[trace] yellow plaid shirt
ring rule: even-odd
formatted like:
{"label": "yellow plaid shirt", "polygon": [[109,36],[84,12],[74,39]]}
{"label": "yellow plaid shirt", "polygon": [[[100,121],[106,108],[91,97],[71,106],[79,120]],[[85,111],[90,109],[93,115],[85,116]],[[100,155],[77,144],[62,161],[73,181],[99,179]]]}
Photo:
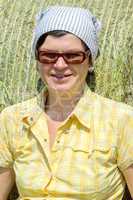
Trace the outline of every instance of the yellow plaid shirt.
{"label": "yellow plaid shirt", "polygon": [[122,200],[125,184],[123,177],[121,172],[133,163],[133,108],[124,104],[113,101],[102,97],[90,91],[87,86],[84,94],[81,98],[70,117],[62,123],[58,130],[54,145],[50,152],[49,145],[49,137],[46,117],[44,112],[44,108],[42,102],[43,97],[42,93],[34,98],[18,104],[9,107],[3,110],[0,117],[0,167],[13,167],[16,175],[16,181],[20,196],[19,199],[28,200],[107,200]]}

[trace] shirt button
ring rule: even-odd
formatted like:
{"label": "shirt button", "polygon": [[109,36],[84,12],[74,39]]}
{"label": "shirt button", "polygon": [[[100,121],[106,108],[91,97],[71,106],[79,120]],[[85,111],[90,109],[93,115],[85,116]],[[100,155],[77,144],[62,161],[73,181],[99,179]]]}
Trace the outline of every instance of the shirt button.
{"label": "shirt button", "polygon": [[60,143],[59,139],[58,141],[57,139],[57,143]]}
{"label": "shirt button", "polygon": [[33,117],[30,117],[30,121],[33,121]]}
{"label": "shirt button", "polygon": [[27,129],[24,125],[22,128],[23,131],[26,131]]}
{"label": "shirt button", "polygon": [[47,139],[45,137],[44,141],[47,142]]}
{"label": "shirt button", "polygon": [[71,129],[67,129],[65,132],[65,134],[69,134],[70,130]]}

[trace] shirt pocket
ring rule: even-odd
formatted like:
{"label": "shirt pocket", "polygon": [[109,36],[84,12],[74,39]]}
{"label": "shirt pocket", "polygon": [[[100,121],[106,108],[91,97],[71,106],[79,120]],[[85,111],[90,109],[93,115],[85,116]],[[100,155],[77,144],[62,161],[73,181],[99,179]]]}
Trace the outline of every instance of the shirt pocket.
{"label": "shirt pocket", "polygon": [[78,153],[82,153],[91,154],[93,149],[92,150],[92,145],[87,144],[83,144],[81,143],[79,144],[70,144],[64,145],[64,148],[67,149],[71,149],[73,152]]}
{"label": "shirt pocket", "polygon": [[[97,192],[102,191],[105,189],[109,191],[109,190],[111,183],[112,182],[108,182],[113,179],[114,173],[110,173],[115,169],[116,161],[116,148],[110,145],[105,144],[98,142],[96,144],[88,145],[87,143],[85,144],[80,143],[80,144],[71,144],[64,145],[63,150],[63,154],[60,158],[60,160],[58,168],[59,172],[57,175],[60,179],[64,180],[68,185],[72,185],[73,189],[77,191],[81,191],[84,193],[93,193]],[[60,169],[64,169],[62,174]]]}
{"label": "shirt pocket", "polygon": [[[81,144],[68,145],[67,148],[71,149],[74,158],[76,161],[76,159],[81,161],[81,163],[83,163],[87,166],[94,165],[92,166],[96,165],[94,166],[101,169],[101,170],[112,166],[117,165],[117,156],[116,147],[112,145],[102,143],[98,141],[94,144],[86,144],[86,145],[81,143]],[[101,173],[100,171],[99,173]]]}
{"label": "shirt pocket", "polygon": [[92,151],[92,155],[94,156],[96,161],[101,163],[102,164],[107,163],[105,164],[110,163],[116,163],[116,155],[117,157],[116,150],[116,146],[114,145],[109,144],[105,144],[98,142],[97,143],[93,145]]}
{"label": "shirt pocket", "polygon": [[67,144],[62,147],[65,149],[70,149],[74,152],[78,154],[79,153],[86,154],[88,158],[88,159],[92,157],[97,155],[97,157],[101,158],[99,157],[103,156],[101,157],[108,157],[107,161],[108,160],[112,160],[112,161],[116,160],[116,146],[111,144],[100,142],[102,141],[95,141],[95,143],[93,142],[84,142],[73,144],[74,143]]}
{"label": "shirt pocket", "polygon": [[[103,195],[108,194],[109,196],[110,191],[116,186],[119,180],[117,179],[120,177],[120,173],[117,166],[117,155],[116,146],[111,144],[105,144],[101,142],[98,141],[97,143],[93,145],[92,151],[90,155],[88,156],[88,160],[87,162],[89,170],[91,171],[90,174],[93,174],[93,178],[95,178],[91,181],[94,183],[93,187],[96,187],[92,189],[96,191],[94,192],[97,192]],[[105,199],[107,198],[106,196]]]}

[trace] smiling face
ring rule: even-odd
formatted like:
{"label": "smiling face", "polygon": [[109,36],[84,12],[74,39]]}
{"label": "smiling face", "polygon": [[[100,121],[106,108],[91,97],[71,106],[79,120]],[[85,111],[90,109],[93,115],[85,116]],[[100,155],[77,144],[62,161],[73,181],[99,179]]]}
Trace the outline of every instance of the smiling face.
{"label": "smiling face", "polygon": [[[61,93],[71,92],[75,91],[79,91],[83,88],[86,81],[86,77],[88,72],[89,66],[89,57],[88,57],[80,64],[68,64],[63,57],[64,56],[59,56],[55,63],[42,63],[38,61],[38,70],[42,79],[46,84],[48,88],[49,91],[55,91]],[[49,35],[48,35],[43,43],[39,48],[38,51],[43,51],[47,49],[47,50],[61,53],[72,52],[78,52],[80,51],[85,52],[85,48],[83,44],[80,39],[75,36],[71,34],[67,34],[60,37],[56,37]]]}

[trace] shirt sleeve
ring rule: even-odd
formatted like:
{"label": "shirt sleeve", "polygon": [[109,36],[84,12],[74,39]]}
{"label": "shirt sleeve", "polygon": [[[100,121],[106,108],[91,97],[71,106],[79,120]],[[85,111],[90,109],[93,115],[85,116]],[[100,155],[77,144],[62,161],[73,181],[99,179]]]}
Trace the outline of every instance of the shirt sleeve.
{"label": "shirt sleeve", "polygon": [[132,113],[126,114],[120,122],[119,129],[119,134],[118,149],[118,155],[117,160],[118,166],[122,172],[124,170],[133,164],[133,111]]}
{"label": "shirt sleeve", "polygon": [[[7,127],[7,123],[9,127],[10,123],[10,120],[7,114],[5,113],[7,112],[2,111],[0,114],[0,167],[8,168],[12,167],[13,162],[13,158],[11,150],[10,139],[9,131]],[[11,127],[10,128],[11,130]]]}

